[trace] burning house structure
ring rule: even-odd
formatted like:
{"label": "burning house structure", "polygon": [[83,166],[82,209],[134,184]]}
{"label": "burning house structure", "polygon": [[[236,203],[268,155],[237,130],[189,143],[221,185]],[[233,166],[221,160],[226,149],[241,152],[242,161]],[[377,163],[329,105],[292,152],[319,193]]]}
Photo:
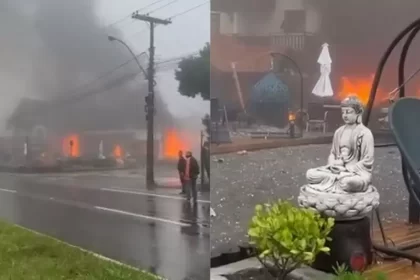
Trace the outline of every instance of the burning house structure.
{"label": "burning house structure", "polygon": [[[25,158],[25,148],[34,160],[41,157],[46,161],[53,161],[59,158],[75,158],[79,157],[90,158],[97,158],[101,152],[105,157],[123,158],[129,155],[137,159],[144,159],[146,154],[146,146],[147,132],[145,128],[124,127],[110,123],[110,126],[99,126],[94,117],[95,114],[100,114],[100,110],[79,110],[78,114],[84,114],[84,119],[80,115],[74,117],[75,110],[71,108],[54,108],[50,102],[37,99],[23,98],[7,122],[7,127],[12,131],[11,142],[8,147],[15,162],[22,162]],[[158,132],[155,135],[155,154],[157,158],[163,156],[163,150],[162,133]],[[124,122],[124,115],[114,115],[120,118],[120,124]]]}
{"label": "burning house structure", "polygon": [[[269,54],[275,52],[285,54],[293,58],[303,74],[304,84],[303,100],[305,109],[311,103],[337,103],[350,93],[358,94],[360,99],[366,104],[373,78],[380,56],[394,36],[413,19],[417,18],[418,1],[412,0],[406,1],[403,6],[398,2],[390,0],[378,1],[343,1],[321,0],[317,1],[297,0],[271,0],[263,1],[247,0],[243,1],[233,0],[214,0],[211,7],[212,13],[211,63],[212,71],[212,97],[218,97],[222,105],[240,110],[241,102],[238,91],[246,102],[256,83],[271,70]],[[334,94],[333,98],[320,98],[310,93],[320,75],[317,60],[323,42],[328,42],[333,63],[331,77]],[[285,59],[279,61],[282,66],[282,80],[290,89],[292,106],[299,107],[299,80],[293,65]],[[390,71],[386,71],[385,78],[381,82],[375,105],[374,117],[381,108],[389,105],[388,93],[396,87],[395,75]],[[407,94],[412,95],[420,95],[420,83],[413,80],[408,86]],[[397,64],[395,58],[387,67],[396,70]],[[407,70],[407,76],[415,70]],[[372,24],[372,15],[375,15],[375,20]],[[386,20],[391,17],[396,19],[392,21]]]}

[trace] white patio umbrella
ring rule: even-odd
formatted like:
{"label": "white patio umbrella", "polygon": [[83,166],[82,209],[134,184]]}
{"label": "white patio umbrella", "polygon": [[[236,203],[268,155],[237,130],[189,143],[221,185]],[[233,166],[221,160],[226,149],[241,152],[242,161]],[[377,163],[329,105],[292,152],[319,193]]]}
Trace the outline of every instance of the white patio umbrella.
{"label": "white patio umbrella", "polygon": [[319,79],[316,84],[312,92],[314,94],[318,96],[324,97],[327,96],[333,96],[333,92],[331,84],[331,81],[329,76],[331,71],[331,65],[332,61],[329,52],[328,45],[329,44],[325,43],[322,46],[322,50],[317,62],[320,64],[320,70],[321,74]]}

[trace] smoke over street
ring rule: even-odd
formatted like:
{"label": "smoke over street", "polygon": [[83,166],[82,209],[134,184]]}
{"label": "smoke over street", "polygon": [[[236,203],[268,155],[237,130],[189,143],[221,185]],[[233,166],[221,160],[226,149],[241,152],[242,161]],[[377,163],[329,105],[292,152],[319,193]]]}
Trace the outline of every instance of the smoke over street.
{"label": "smoke over street", "polygon": [[[7,38],[2,45],[0,56],[2,63],[0,67],[3,92],[3,107],[0,114],[0,125],[4,131],[4,123],[22,97],[37,99],[55,100],[66,109],[55,110],[53,114],[64,118],[53,118],[59,122],[66,118],[65,124],[75,129],[101,129],[144,128],[145,120],[143,106],[147,88],[145,79],[133,61],[111,73],[102,79],[96,80],[101,75],[132,59],[127,50],[107,41],[107,34],[121,36],[120,32],[114,28],[101,25],[95,14],[95,1],[84,1],[80,0],[61,2],[51,0],[19,1],[2,1],[0,14],[2,18],[0,33],[3,38]],[[168,123],[171,118],[157,93],[158,123]],[[69,114],[73,121],[69,121]]]}

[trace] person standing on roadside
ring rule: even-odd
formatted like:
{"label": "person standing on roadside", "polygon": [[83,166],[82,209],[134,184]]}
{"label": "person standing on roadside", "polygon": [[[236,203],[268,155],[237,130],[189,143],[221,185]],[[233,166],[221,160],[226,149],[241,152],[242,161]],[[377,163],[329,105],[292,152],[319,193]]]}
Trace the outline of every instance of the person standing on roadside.
{"label": "person standing on roadside", "polygon": [[185,183],[185,176],[186,160],[183,155],[183,151],[181,149],[178,153],[178,159],[177,168],[181,184],[182,188],[180,195],[184,195],[186,194]]}
{"label": "person standing on roadside", "polygon": [[187,200],[191,201],[191,195],[193,199],[193,203],[197,203],[197,190],[196,183],[198,176],[200,173],[200,169],[197,160],[192,156],[192,152],[191,151],[187,151],[186,153],[186,157],[185,174],[184,176],[186,193],[187,195]]}

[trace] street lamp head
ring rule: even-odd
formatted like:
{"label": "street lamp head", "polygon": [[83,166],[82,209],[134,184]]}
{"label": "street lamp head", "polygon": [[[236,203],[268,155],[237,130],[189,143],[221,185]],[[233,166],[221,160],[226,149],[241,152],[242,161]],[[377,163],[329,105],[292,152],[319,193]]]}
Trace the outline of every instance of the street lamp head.
{"label": "street lamp head", "polygon": [[116,39],[116,38],[112,36],[108,36],[108,40],[111,41],[117,40]]}

